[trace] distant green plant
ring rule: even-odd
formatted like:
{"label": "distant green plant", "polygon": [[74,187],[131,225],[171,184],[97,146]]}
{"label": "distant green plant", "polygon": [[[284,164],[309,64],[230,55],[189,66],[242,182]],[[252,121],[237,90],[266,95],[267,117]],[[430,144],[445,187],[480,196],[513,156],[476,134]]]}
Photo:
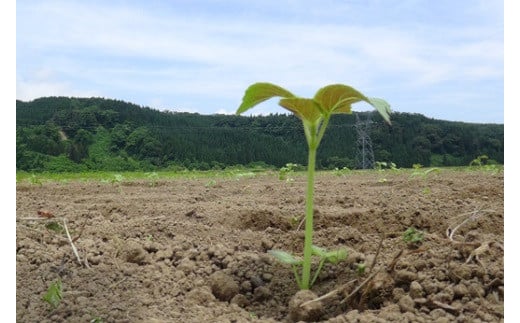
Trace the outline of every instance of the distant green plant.
{"label": "distant green plant", "polygon": [[499,173],[501,169],[498,165],[494,164],[487,164],[483,166],[482,165],[483,170],[495,174]]}
{"label": "distant green plant", "polygon": [[51,221],[47,223],[46,223],[45,227],[49,230],[53,231],[57,233],[64,233],[65,231],[65,230],[62,225],[55,221]]}
{"label": "distant green plant", "polygon": [[123,190],[121,185],[125,178],[122,174],[113,174],[107,179],[102,179],[101,181],[105,183],[107,182],[111,184],[113,186],[117,186],[118,189],[121,194],[123,193]]}
{"label": "distant green plant", "polygon": [[234,174],[233,176],[234,176],[236,180],[239,180],[243,178],[252,178],[256,177],[256,173],[251,171],[247,172],[239,172]]}
{"label": "distant green plant", "polygon": [[344,167],[340,169],[336,167],[333,171],[336,176],[340,176],[350,173],[351,171],[348,167]]}
{"label": "distant green plant", "polygon": [[284,180],[288,182],[293,181],[293,179],[290,175],[294,173],[295,171],[299,166],[298,164],[291,163],[287,163],[285,166],[280,168],[279,173],[279,180]]}
{"label": "distant green plant", "polygon": [[295,227],[295,226],[299,224],[301,220],[298,216],[293,216],[290,218],[290,222],[291,226]]}
{"label": "distant green plant", "polygon": [[35,185],[42,186],[43,184],[40,178],[39,179],[36,175],[32,174],[29,178],[29,180],[30,184]]}
{"label": "distant green plant", "polygon": [[403,240],[407,243],[413,243],[411,244],[423,242],[424,238],[424,233],[412,227],[409,227],[403,234]]}
{"label": "distant green plant", "polygon": [[158,183],[158,180],[159,176],[157,172],[146,172],[145,175],[149,181],[149,186],[154,187],[156,187]]}
{"label": "distant green plant", "polygon": [[356,272],[358,276],[362,276],[365,273],[366,269],[366,264],[364,263],[360,263],[357,265]]}
{"label": "distant green plant", "polygon": [[[392,162],[386,162],[376,161],[374,164],[374,169],[376,169],[380,174],[385,174],[387,170],[391,170],[396,172],[399,171],[396,164]],[[383,175],[378,180],[379,183],[384,183],[388,182],[388,179]]]}
{"label": "distant green plant", "polygon": [[491,159],[486,155],[481,155],[471,161],[469,165],[471,168],[475,168],[496,174],[500,171],[500,167],[497,165],[496,161]]}
{"label": "distant green plant", "polygon": [[[346,252],[338,250],[329,253],[320,248],[314,246],[312,242],[313,232],[314,192],[314,183],[317,149],[324,135],[332,115],[342,113],[351,114],[351,104],[363,101],[373,106],[388,123],[390,123],[390,106],[386,101],[376,98],[369,98],[350,86],[339,84],[328,85],[318,90],[313,98],[304,98],[296,96],[282,87],[269,83],[255,83],[247,88],[243,97],[242,102],[236,113],[241,114],[260,103],[275,97],[280,97],[279,105],[293,113],[301,120],[308,148],[307,179],[307,186],[305,214],[305,232],[303,256],[303,260],[299,260],[285,251],[273,251],[273,256],[282,262],[291,264],[295,272],[296,281],[301,289],[310,289],[317,275],[311,280],[311,271],[312,255],[321,257],[318,273],[325,261],[340,261]],[[296,271],[301,265],[301,277]]]}
{"label": "distant green plant", "polygon": [[[410,179],[416,177],[421,177],[425,182],[426,184],[426,180],[430,174],[434,173],[438,173],[441,171],[440,168],[435,167],[424,170],[422,169],[422,165],[418,164],[414,164],[414,170],[410,176]],[[422,189],[422,194],[429,195],[431,192],[431,188],[427,186]],[[419,165],[420,167],[416,166]]]}
{"label": "distant green plant", "polygon": [[470,166],[481,166],[486,165],[489,158],[487,155],[481,155],[471,161],[469,165]]}
{"label": "distant green plant", "polygon": [[435,168],[431,168],[424,170],[418,168],[412,172],[411,177],[421,176],[423,179],[427,177],[428,177],[429,174],[434,173],[438,173],[441,171],[440,168],[434,167]]}
{"label": "distant green plant", "polygon": [[63,297],[62,290],[62,284],[61,280],[57,280],[57,281],[50,284],[48,289],[46,293],[43,297],[42,299],[48,303],[49,304],[50,304],[53,309],[56,309],[60,303]]}
{"label": "distant green plant", "polygon": [[125,178],[123,175],[119,174],[114,174],[112,179],[110,180],[111,184],[119,184],[123,182]]}
{"label": "distant green plant", "polygon": [[213,187],[217,185],[217,181],[213,179],[211,180],[210,180],[207,182],[206,182],[205,186],[206,188]]}
{"label": "distant green plant", "polygon": [[427,187],[425,187],[424,189],[423,187],[422,193],[426,195],[432,194],[431,193],[431,188]]}
{"label": "distant green plant", "polygon": [[382,171],[386,169],[395,170],[395,171],[399,170],[394,162],[388,162],[376,161],[374,164],[374,168],[377,170]]}

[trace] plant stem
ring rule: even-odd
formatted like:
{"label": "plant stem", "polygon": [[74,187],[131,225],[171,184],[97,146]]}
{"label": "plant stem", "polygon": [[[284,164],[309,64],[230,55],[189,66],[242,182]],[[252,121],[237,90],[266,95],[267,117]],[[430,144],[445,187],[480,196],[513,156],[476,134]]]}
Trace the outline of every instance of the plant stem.
{"label": "plant stem", "polygon": [[304,256],[302,274],[301,289],[310,289],[310,275],[311,265],[312,249],[313,227],[313,212],[314,180],[316,156],[317,146],[316,130],[315,128],[311,130],[312,136],[309,142],[309,151],[307,171],[307,180],[306,207],[305,235],[304,248]]}

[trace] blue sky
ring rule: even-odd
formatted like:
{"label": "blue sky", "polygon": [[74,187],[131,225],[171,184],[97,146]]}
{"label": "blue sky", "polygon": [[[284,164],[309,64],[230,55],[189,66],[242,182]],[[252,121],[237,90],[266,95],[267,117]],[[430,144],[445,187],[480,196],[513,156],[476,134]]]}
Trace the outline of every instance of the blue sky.
{"label": "blue sky", "polygon": [[[188,1],[45,1],[17,0],[16,5],[16,99],[29,100],[43,96],[103,97],[122,100],[161,110],[188,111],[204,114],[233,113],[239,105],[245,89],[252,83],[263,81],[278,84],[301,96],[312,97],[319,88],[328,84],[341,83],[353,86],[368,96],[385,98],[397,112],[420,113],[436,119],[485,123],[504,123],[504,2],[495,0],[398,0],[338,0]],[[274,99],[251,109],[254,114],[285,113]],[[353,109],[360,111],[369,109],[368,105],[358,104]]]}

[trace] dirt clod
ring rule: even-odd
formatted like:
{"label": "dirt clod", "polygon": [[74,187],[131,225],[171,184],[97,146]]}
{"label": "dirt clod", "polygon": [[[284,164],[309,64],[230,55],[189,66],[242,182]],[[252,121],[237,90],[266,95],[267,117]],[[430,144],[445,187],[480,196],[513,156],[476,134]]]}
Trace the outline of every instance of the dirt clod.
{"label": "dirt clod", "polygon": [[321,301],[317,301],[309,303],[303,306],[300,306],[305,302],[319,298],[316,294],[309,290],[300,290],[293,296],[289,302],[289,315],[288,317],[290,321],[295,322],[303,321],[307,322],[318,321],[322,315],[324,309],[323,305]]}
{"label": "dirt clod", "polygon": [[254,299],[258,301],[263,301],[269,299],[271,296],[271,292],[267,287],[263,286],[258,286],[260,287],[255,288],[253,295],[254,295]]}
{"label": "dirt clod", "polygon": [[413,312],[415,307],[415,303],[413,299],[408,295],[403,295],[399,300],[399,306],[402,312]]}
{"label": "dirt clod", "polygon": [[137,242],[133,241],[130,240],[125,243],[121,252],[122,255],[125,260],[130,263],[134,263],[139,264],[143,263],[146,259],[147,254],[142,245]]}
{"label": "dirt clod", "polygon": [[220,271],[213,274],[209,277],[210,284],[213,295],[222,301],[230,301],[233,297],[239,293],[239,286],[232,277]]}

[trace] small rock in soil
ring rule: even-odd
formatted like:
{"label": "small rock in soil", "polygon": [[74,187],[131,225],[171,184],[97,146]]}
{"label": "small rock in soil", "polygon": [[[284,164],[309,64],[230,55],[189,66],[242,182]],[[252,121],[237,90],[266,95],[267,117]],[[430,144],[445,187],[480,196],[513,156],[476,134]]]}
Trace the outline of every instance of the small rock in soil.
{"label": "small rock in soil", "polygon": [[345,261],[347,264],[353,264],[361,262],[364,262],[366,258],[364,254],[354,250],[350,251],[349,252],[347,258]]}
{"label": "small rock in soil", "polygon": [[243,281],[240,286],[241,290],[242,291],[248,293],[246,292],[251,292],[252,288],[253,288],[251,282],[249,281]]}
{"label": "small rock in soil", "polygon": [[435,279],[427,279],[422,282],[422,286],[426,293],[429,294],[433,294],[437,292],[439,288],[440,283]]}
{"label": "small rock in soil", "polygon": [[249,305],[249,301],[248,301],[247,297],[242,294],[237,294],[232,298],[230,302],[231,304],[235,304],[242,308],[244,308]]}
{"label": "small rock in soil", "polygon": [[480,284],[473,282],[468,286],[468,290],[470,295],[475,298],[482,297],[484,296],[485,292],[483,288]]}
{"label": "small rock in soil", "polygon": [[359,321],[360,314],[358,310],[351,310],[353,311],[349,311],[345,316],[348,322],[355,322]]}
{"label": "small rock in soil", "polygon": [[186,257],[181,260],[177,267],[177,269],[181,270],[186,276],[195,270],[196,266],[195,262]]}
{"label": "small rock in soil", "polygon": [[123,248],[121,252],[122,255],[127,262],[139,264],[145,262],[146,256],[147,254],[143,247],[138,243],[130,240],[125,243]]}
{"label": "small rock in soil", "polygon": [[267,287],[263,286],[258,286],[260,287],[255,288],[253,293],[255,300],[259,301],[263,301],[270,298],[271,296],[271,292]]}
{"label": "small rock in soil", "polygon": [[442,303],[451,303],[453,300],[454,293],[452,289],[448,288],[445,288],[443,291],[438,293],[433,296],[433,300]]}
{"label": "small rock in soil", "polygon": [[407,285],[411,282],[418,279],[418,274],[407,270],[400,270],[396,272],[395,276],[395,280],[396,284],[401,285]]}
{"label": "small rock in soil", "polygon": [[274,245],[274,242],[272,240],[264,238],[261,242],[261,246],[265,252],[266,251],[272,249]]}
{"label": "small rock in soil", "polygon": [[209,303],[215,301],[215,298],[207,286],[203,286],[205,287],[198,287],[193,289],[186,294],[186,299],[189,301],[199,305],[203,305],[207,306],[208,304]]}
{"label": "small rock in soil", "polygon": [[436,320],[442,317],[446,317],[447,313],[442,309],[436,308],[438,309],[434,309],[430,312],[430,316],[435,320]]}
{"label": "small rock in soil", "polygon": [[263,273],[262,276],[262,280],[268,282],[270,282],[273,276],[272,274],[268,273]]}
{"label": "small rock in soil", "polygon": [[399,306],[402,312],[413,312],[415,307],[415,303],[413,299],[408,295],[403,295],[399,300]]}
{"label": "small rock in soil", "polygon": [[257,276],[252,276],[250,279],[252,286],[256,288],[256,287],[263,286],[265,284],[263,280],[259,277]]}
{"label": "small rock in soil", "polygon": [[213,295],[222,301],[230,301],[233,297],[239,293],[239,285],[234,281],[232,277],[220,271],[213,274],[209,277],[210,284]]}
{"label": "small rock in soil", "polygon": [[458,282],[461,280],[466,280],[470,279],[472,274],[472,270],[470,266],[466,264],[461,264],[454,266],[449,274],[449,275],[452,280],[453,281]]}
{"label": "small rock in soil", "polygon": [[419,282],[415,281],[412,281],[410,285],[410,288],[409,292],[410,296],[414,299],[423,297],[424,292],[422,287]]}
{"label": "small rock in soil", "polygon": [[289,302],[289,320],[292,322],[306,321],[307,322],[318,321],[323,313],[323,305],[320,301],[312,302],[304,306],[299,306],[303,303],[317,298],[318,296],[309,290],[300,290],[293,296]]}
{"label": "small rock in soil", "polygon": [[453,288],[455,298],[461,298],[469,294],[469,291],[466,285],[462,283],[456,284]]}
{"label": "small rock in soil", "polygon": [[400,300],[400,298],[404,296],[406,293],[403,288],[394,288],[392,291],[392,295],[393,299],[396,303]]}

